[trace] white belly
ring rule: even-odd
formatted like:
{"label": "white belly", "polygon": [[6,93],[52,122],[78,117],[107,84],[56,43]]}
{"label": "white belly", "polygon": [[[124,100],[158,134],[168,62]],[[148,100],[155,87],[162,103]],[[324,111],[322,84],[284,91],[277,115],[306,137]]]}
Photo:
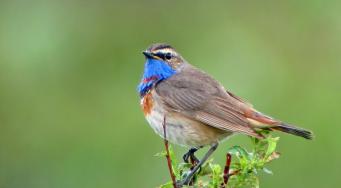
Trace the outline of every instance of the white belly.
{"label": "white belly", "polygon": [[215,128],[190,119],[180,114],[175,112],[171,113],[165,113],[163,109],[158,108],[158,106],[156,106],[151,110],[150,114],[146,115],[146,118],[153,130],[163,138],[164,137],[164,133],[163,122],[165,114],[166,116],[166,136],[169,141],[176,144],[187,146],[201,146],[208,145],[223,139],[230,135],[232,133],[221,130]]}

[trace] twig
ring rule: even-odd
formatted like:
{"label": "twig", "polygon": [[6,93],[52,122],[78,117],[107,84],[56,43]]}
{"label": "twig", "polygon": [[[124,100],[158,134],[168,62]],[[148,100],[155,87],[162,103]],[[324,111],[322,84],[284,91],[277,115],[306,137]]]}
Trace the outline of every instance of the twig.
{"label": "twig", "polygon": [[234,175],[236,175],[241,171],[239,170],[235,170],[231,172],[231,174],[230,172],[228,176],[230,177]]}
{"label": "twig", "polygon": [[224,170],[224,174],[223,177],[224,183],[223,187],[225,187],[227,184],[230,176],[229,172],[230,168],[231,160],[232,157],[231,154],[227,153],[226,156],[226,162]]}
{"label": "twig", "polygon": [[163,121],[164,138],[164,142],[166,150],[166,157],[169,170],[173,185],[174,188],[178,188],[176,186],[176,178],[173,171],[171,158],[170,157],[169,146],[167,138],[166,129],[166,116],[164,116]]}

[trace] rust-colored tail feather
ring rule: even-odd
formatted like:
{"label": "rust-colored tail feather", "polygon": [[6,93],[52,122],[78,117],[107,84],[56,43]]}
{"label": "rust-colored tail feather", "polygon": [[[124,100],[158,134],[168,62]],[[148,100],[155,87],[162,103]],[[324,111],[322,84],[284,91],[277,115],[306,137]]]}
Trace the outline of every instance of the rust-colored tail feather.
{"label": "rust-colored tail feather", "polygon": [[300,128],[290,125],[283,123],[281,123],[281,124],[271,128],[272,129],[280,131],[294,135],[302,137],[306,139],[312,140],[313,138],[314,137],[312,132],[311,131]]}

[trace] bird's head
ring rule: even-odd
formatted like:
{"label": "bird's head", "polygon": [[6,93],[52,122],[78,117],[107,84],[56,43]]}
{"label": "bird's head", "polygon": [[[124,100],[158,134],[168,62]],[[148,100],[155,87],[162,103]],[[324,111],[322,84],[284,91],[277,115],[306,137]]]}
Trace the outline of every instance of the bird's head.
{"label": "bird's head", "polygon": [[143,52],[147,60],[157,60],[165,64],[174,70],[176,70],[185,62],[181,55],[179,53],[178,54],[174,48],[167,44],[152,44],[148,49]]}
{"label": "bird's head", "polygon": [[174,48],[167,44],[153,44],[146,50],[142,52],[146,58],[143,77],[138,87],[138,90],[141,96],[142,96],[150,90],[152,86],[159,82],[168,78],[179,72],[183,64],[185,64],[185,61],[180,54],[176,52]]}

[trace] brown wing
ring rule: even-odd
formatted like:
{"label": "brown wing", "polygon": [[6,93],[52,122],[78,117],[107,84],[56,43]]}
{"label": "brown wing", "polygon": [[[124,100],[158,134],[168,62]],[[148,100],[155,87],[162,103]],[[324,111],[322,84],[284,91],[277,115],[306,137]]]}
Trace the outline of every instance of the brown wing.
{"label": "brown wing", "polygon": [[243,99],[238,96],[237,96],[231,92],[227,90],[226,89],[227,94],[240,102],[246,104],[244,105],[249,105],[247,106],[252,107],[252,104],[247,101]]}
{"label": "brown wing", "polygon": [[166,80],[159,83],[156,87],[156,92],[161,100],[167,108],[192,118],[219,129],[231,132],[237,132],[244,133],[251,136],[257,137],[261,137],[249,124],[249,122],[245,116],[245,111],[249,106],[226,93],[223,87],[216,81],[208,75],[189,65],[179,73]]}

